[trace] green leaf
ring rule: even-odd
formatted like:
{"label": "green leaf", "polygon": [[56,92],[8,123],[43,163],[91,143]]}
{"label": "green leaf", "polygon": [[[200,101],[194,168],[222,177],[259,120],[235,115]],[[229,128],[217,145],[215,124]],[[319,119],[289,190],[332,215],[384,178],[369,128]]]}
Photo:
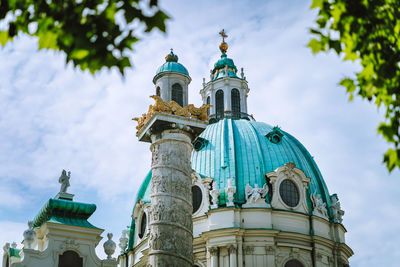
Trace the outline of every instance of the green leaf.
{"label": "green leaf", "polygon": [[38,34],[39,40],[39,49],[50,49],[57,50],[58,48],[57,41],[58,35],[52,32],[48,31],[43,32],[43,31]]}
{"label": "green leaf", "polygon": [[313,54],[314,52],[314,54],[319,52],[323,49],[322,48],[321,42],[314,38],[312,39],[311,39],[307,46],[308,47],[310,47],[312,51]]}
{"label": "green leaf", "polygon": [[395,167],[400,167],[400,160],[399,153],[400,155],[400,150],[388,149],[384,155],[384,158],[383,162],[386,163],[386,166],[390,173],[391,172],[392,172]]}
{"label": "green leaf", "polygon": [[0,44],[4,47],[8,41],[12,41],[12,38],[9,38],[8,31],[0,31]]}
{"label": "green leaf", "polygon": [[395,132],[397,130],[393,129],[393,125],[388,125],[385,123],[380,123],[378,127],[378,133],[379,133],[389,142],[395,142],[394,138]]}
{"label": "green leaf", "polygon": [[89,51],[87,50],[81,49],[79,50],[73,50],[71,54],[70,53],[71,58],[79,59],[80,60],[86,57],[89,53]]}
{"label": "green leaf", "polygon": [[322,8],[323,6],[323,4],[324,0],[313,0],[312,4],[310,8],[311,9],[318,8]]}

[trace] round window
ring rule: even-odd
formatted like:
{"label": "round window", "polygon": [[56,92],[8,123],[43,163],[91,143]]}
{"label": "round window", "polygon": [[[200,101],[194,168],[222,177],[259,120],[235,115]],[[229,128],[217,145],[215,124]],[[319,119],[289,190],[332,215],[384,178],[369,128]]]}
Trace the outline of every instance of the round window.
{"label": "round window", "polygon": [[279,189],[280,195],[284,203],[290,207],[294,207],[298,205],[299,201],[299,193],[297,188],[295,184],[291,181],[287,179],[283,181],[282,181]]}
{"label": "round window", "polygon": [[299,261],[295,260],[290,260],[287,262],[286,263],[284,267],[303,267],[303,266]]}
{"label": "round window", "polygon": [[143,238],[144,235],[146,231],[146,226],[147,222],[146,213],[143,213],[141,220],[140,226],[140,230],[138,236],[140,237],[138,238]]}
{"label": "round window", "polygon": [[200,187],[195,185],[195,186],[192,187],[192,199],[193,213],[195,213],[200,208],[202,201],[202,192],[200,188]]}

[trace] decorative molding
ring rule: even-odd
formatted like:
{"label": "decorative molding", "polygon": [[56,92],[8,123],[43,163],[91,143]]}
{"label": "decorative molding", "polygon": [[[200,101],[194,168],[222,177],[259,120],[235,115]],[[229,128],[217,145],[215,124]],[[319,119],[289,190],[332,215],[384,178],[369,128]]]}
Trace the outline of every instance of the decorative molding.
{"label": "decorative molding", "polygon": [[212,246],[214,247],[208,247],[208,252],[209,252],[211,256],[217,256],[218,254],[218,247]]}
{"label": "decorative molding", "polygon": [[250,255],[254,253],[254,246],[244,246],[244,251],[246,255]]}
{"label": "decorative molding", "polygon": [[235,254],[237,253],[237,246],[234,244],[232,244],[228,246],[228,250],[231,255],[232,253]]}
{"label": "decorative molding", "polygon": [[60,249],[62,250],[73,249],[78,250],[80,246],[76,241],[75,239],[67,239],[63,241],[60,245]]}

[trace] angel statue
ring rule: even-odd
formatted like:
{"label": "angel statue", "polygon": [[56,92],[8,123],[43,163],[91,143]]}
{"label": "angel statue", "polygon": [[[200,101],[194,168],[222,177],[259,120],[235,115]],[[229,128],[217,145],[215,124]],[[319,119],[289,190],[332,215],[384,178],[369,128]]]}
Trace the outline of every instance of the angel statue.
{"label": "angel statue", "polygon": [[310,195],[310,198],[312,202],[314,211],[313,212],[314,215],[321,216],[327,218],[328,218],[327,210],[326,207],[326,203],[324,203],[320,195],[316,193],[316,189],[313,194]]}
{"label": "angel statue", "polygon": [[67,189],[70,185],[69,181],[70,179],[71,172],[69,171],[67,176],[67,172],[64,170],[63,169],[61,176],[59,178],[59,183],[61,184],[60,193],[66,193]]}
{"label": "angel statue", "polygon": [[246,203],[255,203],[260,199],[265,198],[267,194],[269,189],[266,183],[265,185],[261,188],[258,187],[258,184],[256,184],[255,183],[254,188],[247,184],[245,189]]}

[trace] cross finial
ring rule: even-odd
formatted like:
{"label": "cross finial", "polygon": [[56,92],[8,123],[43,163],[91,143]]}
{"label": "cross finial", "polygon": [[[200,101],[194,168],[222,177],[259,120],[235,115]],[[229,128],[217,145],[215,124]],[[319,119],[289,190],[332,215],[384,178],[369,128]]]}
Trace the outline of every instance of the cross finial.
{"label": "cross finial", "polygon": [[173,53],[173,48],[169,49],[171,50],[171,53]]}
{"label": "cross finial", "polygon": [[222,38],[222,42],[226,42],[224,40],[224,38],[228,37],[228,34],[227,36],[225,32],[223,28],[221,32],[218,33],[220,34]]}

